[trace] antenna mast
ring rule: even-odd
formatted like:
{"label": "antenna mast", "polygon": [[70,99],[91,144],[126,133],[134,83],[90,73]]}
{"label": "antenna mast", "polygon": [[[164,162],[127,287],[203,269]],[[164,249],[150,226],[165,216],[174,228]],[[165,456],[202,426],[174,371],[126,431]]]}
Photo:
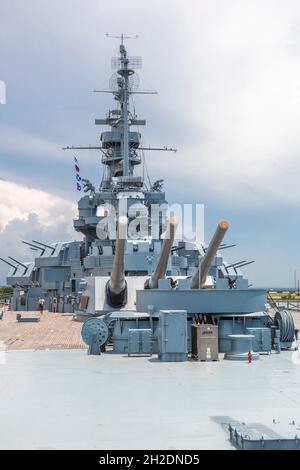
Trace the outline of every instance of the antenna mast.
{"label": "antenna mast", "polygon": [[[140,147],[140,132],[130,132],[130,126],[145,126],[146,120],[137,119],[137,116],[130,111],[129,100],[131,94],[157,94],[157,91],[145,90],[138,90],[139,78],[136,69],[142,67],[142,58],[139,56],[128,56],[124,45],[124,41],[130,39],[135,39],[139,36],[126,36],[123,34],[116,36],[112,36],[106,33],[106,37],[120,40],[119,55],[112,58],[111,63],[112,68],[116,70],[109,80],[109,90],[94,90],[94,92],[101,93],[111,93],[119,104],[118,109],[111,110],[105,119],[95,119],[95,125],[107,125],[111,126],[111,131],[101,133],[101,146],[78,146],[64,147],[64,150],[87,149],[99,149],[103,154],[102,161],[107,167],[107,179],[106,186],[110,188],[117,184],[121,187],[126,187],[139,184],[134,175],[134,166],[141,163],[138,151],[167,151],[176,152],[176,149],[165,147],[161,148],[157,147]],[[118,178],[118,181],[111,179]]]}
{"label": "antenna mast", "polygon": [[112,59],[112,68],[118,68],[117,72],[120,77],[117,81],[118,89],[115,94],[115,98],[120,102],[121,110],[121,119],[123,123],[122,142],[123,164],[123,176],[126,177],[129,175],[129,127],[128,123],[129,113],[129,77],[135,73],[134,68],[141,67],[141,57],[127,57],[127,52],[124,45],[124,40],[131,39],[137,39],[139,35],[133,36],[125,36],[122,32],[121,36],[110,36],[107,32],[105,37],[119,39],[121,40],[120,49],[120,56]]}
{"label": "antenna mast", "polygon": [[123,94],[121,94],[121,106],[123,122],[123,176],[128,176],[129,172],[129,157],[128,128],[128,104],[129,100],[128,89],[128,76],[135,72],[128,69],[128,64],[127,53],[125,48],[123,44],[123,34],[120,47],[121,61],[121,69],[118,70],[118,72],[123,78]]}

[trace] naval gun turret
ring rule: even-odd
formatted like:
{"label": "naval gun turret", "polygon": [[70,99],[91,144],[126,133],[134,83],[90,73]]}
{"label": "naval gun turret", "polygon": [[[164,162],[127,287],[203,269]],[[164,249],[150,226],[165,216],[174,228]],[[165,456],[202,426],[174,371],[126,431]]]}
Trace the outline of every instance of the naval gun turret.
{"label": "naval gun turret", "polygon": [[167,270],[169,258],[173,244],[175,236],[176,229],[178,224],[178,221],[176,217],[171,217],[165,236],[157,266],[154,272],[151,277],[147,280],[145,284],[145,288],[152,289],[158,288],[158,283],[159,279],[165,278]]}
{"label": "naval gun turret", "polygon": [[204,256],[201,260],[198,268],[194,274],[191,280],[191,289],[200,289],[204,286],[210,268],[220,246],[227,230],[229,226],[228,222],[226,220],[222,220],[218,225],[214,235],[206,251]]}
{"label": "naval gun turret", "polygon": [[122,215],[119,219],[118,224],[117,236],[115,248],[115,253],[111,275],[106,285],[106,298],[107,302],[111,307],[116,308],[121,308],[125,306],[127,302],[127,284],[125,279],[124,262],[125,247],[126,243],[127,233],[127,217]]}

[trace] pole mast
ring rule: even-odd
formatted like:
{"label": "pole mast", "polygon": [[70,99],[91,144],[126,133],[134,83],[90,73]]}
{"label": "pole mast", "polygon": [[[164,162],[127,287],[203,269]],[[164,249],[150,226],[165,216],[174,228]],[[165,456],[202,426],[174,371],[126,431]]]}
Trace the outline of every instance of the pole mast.
{"label": "pole mast", "polygon": [[128,117],[128,112],[129,90],[128,77],[133,71],[128,68],[128,62],[127,53],[125,47],[123,43],[123,34],[121,37],[120,53],[121,55],[120,63],[121,61],[121,68],[118,72],[123,78],[123,92],[121,95],[121,106],[122,112],[123,130],[122,134],[123,140],[122,145],[123,149],[123,176],[129,176],[129,139],[128,132],[129,134]]}

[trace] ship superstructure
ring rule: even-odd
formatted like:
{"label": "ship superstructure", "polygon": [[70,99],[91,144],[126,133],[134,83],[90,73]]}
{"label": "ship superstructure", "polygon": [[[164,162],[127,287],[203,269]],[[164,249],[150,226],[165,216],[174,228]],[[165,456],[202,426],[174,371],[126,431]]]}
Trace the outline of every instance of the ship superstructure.
{"label": "ship superstructure", "polygon": [[[16,260],[3,260],[12,267],[6,281],[14,287],[13,310],[35,310],[39,296],[46,298],[46,307],[50,308],[53,297],[59,297],[58,309],[62,312],[75,311],[78,307],[85,278],[96,276],[109,276],[112,270],[115,251],[117,227],[116,221],[123,213],[128,219],[128,226],[135,227],[135,233],[127,240],[124,259],[124,268],[127,276],[149,276],[157,264],[162,244],[161,234],[165,231],[167,206],[162,180],[146,183],[144,178],[135,174],[137,167],[141,165],[143,152],[152,151],[176,151],[171,148],[141,147],[141,138],[140,127],[145,126],[147,121],[138,118],[130,106],[130,97],[134,94],[150,94],[156,92],[138,90],[135,69],[141,65],[141,57],[128,57],[122,35],[119,56],[112,59],[112,66],[118,70],[111,77],[109,90],[103,90],[104,93],[111,93],[117,106],[110,110],[105,118],[94,120],[97,126],[110,127],[101,132],[99,146],[73,146],[64,148],[73,152],[83,149],[97,149],[101,154],[101,161],[103,168],[103,174],[98,190],[89,180],[83,180],[84,191],[85,195],[78,200],[78,218],[74,220],[74,229],[84,235],[84,242],[45,243],[41,241],[22,241],[38,254],[32,263],[26,263]],[[193,244],[179,243],[178,251],[175,246],[168,263],[167,275],[190,275],[198,262],[198,251]],[[152,206],[159,207],[157,226],[153,225]],[[108,216],[112,219],[113,228],[109,223],[109,233],[105,232]],[[141,228],[143,233],[139,236]]]}

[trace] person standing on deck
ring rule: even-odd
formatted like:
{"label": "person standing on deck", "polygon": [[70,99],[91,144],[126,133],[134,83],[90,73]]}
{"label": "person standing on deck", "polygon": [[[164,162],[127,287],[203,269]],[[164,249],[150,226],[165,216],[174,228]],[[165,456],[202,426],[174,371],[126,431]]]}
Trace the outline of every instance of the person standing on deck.
{"label": "person standing on deck", "polygon": [[38,302],[39,310],[39,311],[42,316],[44,309],[45,299],[42,297],[40,297]]}
{"label": "person standing on deck", "polygon": [[57,313],[57,306],[58,300],[56,296],[54,296],[52,300],[52,311],[53,313]]}

